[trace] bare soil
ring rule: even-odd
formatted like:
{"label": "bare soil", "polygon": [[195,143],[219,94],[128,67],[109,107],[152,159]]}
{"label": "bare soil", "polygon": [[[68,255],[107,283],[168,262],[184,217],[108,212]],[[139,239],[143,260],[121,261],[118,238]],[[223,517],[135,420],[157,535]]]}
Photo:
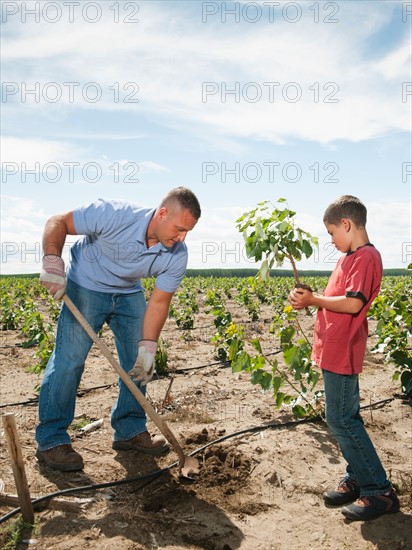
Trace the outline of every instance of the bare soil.
{"label": "bare soil", "polygon": [[[117,375],[107,361],[94,346],[87,361],[77,401],[76,418],[70,430],[74,448],[84,457],[85,468],[83,472],[59,473],[37,463],[34,432],[37,421],[36,385],[40,377],[27,372],[34,350],[20,347],[22,340],[18,331],[3,331],[0,352],[1,395],[2,411],[14,413],[28,481],[32,498],[38,498],[61,490],[134,478],[130,483],[78,492],[53,499],[48,506],[35,510],[35,528],[23,531],[23,539],[14,547],[61,550],[91,548],[102,550],[156,549],[173,550],[274,550],[327,549],[392,550],[412,548],[412,474],[411,405],[399,396],[399,385],[391,380],[392,371],[379,354],[367,353],[364,372],[361,376],[361,392],[365,424],[391,479],[398,489],[402,507],[400,512],[368,522],[346,522],[339,509],[325,508],[321,493],[335,485],[344,472],[345,463],[323,420],[289,425],[293,418],[288,408],[275,409],[272,395],[251,384],[247,373],[236,374],[216,361],[210,339],[214,331],[210,316],[202,313],[196,317],[195,330],[179,331],[173,318],[168,320],[162,335],[168,344],[169,367],[174,373],[173,378],[156,379],[149,384],[148,396],[188,453],[200,449],[196,454],[201,464],[200,472],[194,481],[178,479],[175,463],[178,457],[172,449],[164,456],[152,458],[138,453],[113,451],[110,411],[117,394]],[[267,352],[273,349],[273,336],[269,334],[270,311],[263,312],[259,322],[247,322],[247,313],[233,307],[235,320],[244,323],[249,337],[258,336]],[[16,495],[11,462],[1,426],[1,492]],[[1,524],[0,546],[4,547],[16,516]],[[98,429],[83,433],[78,426],[100,419],[104,422]],[[313,320],[301,314],[308,337],[312,336]],[[140,476],[165,467],[159,476],[139,481]],[[0,514],[5,515],[15,507],[1,501]],[[110,330],[104,330],[103,339],[114,350]],[[374,342],[372,323],[369,350]],[[158,432],[149,420],[149,432]]]}

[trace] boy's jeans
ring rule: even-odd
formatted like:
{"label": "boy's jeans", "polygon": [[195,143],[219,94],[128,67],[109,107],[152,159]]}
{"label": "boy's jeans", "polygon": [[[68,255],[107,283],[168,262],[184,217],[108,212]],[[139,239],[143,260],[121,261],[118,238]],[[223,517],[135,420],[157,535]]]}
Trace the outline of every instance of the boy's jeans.
{"label": "boy's jeans", "polygon": [[326,407],[326,421],[333,435],[339,443],[343,456],[347,463],[347,475],[352,479],[357,480],[360,486],[360,497],[385,494],[391,487],[391,484],[387,478],[386,474],[374,447],[367,433],[360,415],[358,375],[342,375],[323,370]]}
{"label": "boy's jeans", "polygon": [[[39,450],[43,451],[64,444],[70,444],[70,439],[67,430],[74,417],[76,394],[84,368],[85,361],[93,342],[63,303],[58,322],[55,347],[49,361],[42,381],[39,402],[39,416],[40,422],[36,429],[36,438]],[[143,292],[137,292],[130,294],[117,294],[97,292],[86,289],[68,280],[67,293],[97,334],[106,321],[114,333],[117,352],[121,366],[127,373],[134,367],[138,351],[138,342],[141,338],[143,322],[146,304]],[[144,411],[122,381],[119,378],[119,393],[118,398],[112,409],[111,422],[115,432],[114,438],[118,440],[127,440],[146,430],[146,417]],[[94,381],[97,386],[100,381],[98,377],[99,367],[94,365]],[[145,385],[139,389],[145,393]]]}

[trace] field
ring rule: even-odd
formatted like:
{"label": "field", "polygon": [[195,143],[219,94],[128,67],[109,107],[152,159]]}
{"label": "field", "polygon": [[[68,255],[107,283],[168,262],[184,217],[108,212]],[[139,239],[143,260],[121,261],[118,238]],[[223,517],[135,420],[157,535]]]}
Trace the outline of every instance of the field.
{"label": "field", "polygon": [[[385,277],[380,296],[370,313],[368,349],[360,382],[364,422],[391,479],[398,491],[402,507],[399,513],[367,522],[346,522],[338,509],[325,508],[321,494],[336,483],[344,471],[344,461],[322,418],[322,384],[305,363],[312,336],[314,316],[289,311],[285,306],[292,279],[284,277],[257,284],[252,278],[225,278],[187,277],[174,298],[171,314],[162,333],[157,376],[148,386],[148,397],[186,450],[200,459],[200,474],[192,481],[177,478],[175,451],[156,458],[111,450],[110,410],[117,394],[117,375],[95,345],[89,355],[78,394],[76,416],[70,430],[74,448],[84,456],[85,471],[61,474],[36,463],[34,432],[37,421],[37,388],[52,345],[59,304],[49,297],[34,278],[0,278],[2,335],[1,346],[1,413],[14,413],[32,499],[59,493],[35,510],[35,526],[23,526],[18,513],[12,515],[13,506],[0,499],[0,548],[129,550],[133,549],[196,550],[333,550],[394,550],[412,548],[412,476],[411,401],[402,390],[401,383],[408,389],[410,380],[404,357],[410,357],[411,343],[407,328],[410,324],[412,285],[408,277]],[[10,458],[2,430],[0,489],[2,494],[16,494]],[[304,281],[321,292],[327,279],[315,276]],[[115,354],[110,330],[103,329],[101,336]],[[84,432],[83,427],[98,419],[102,421],[96,429]],[[149,421],[149,432],[158,431]],[[148,294],[154,281],[147,281]],[[151,477],[144,475],[164,469]]]}

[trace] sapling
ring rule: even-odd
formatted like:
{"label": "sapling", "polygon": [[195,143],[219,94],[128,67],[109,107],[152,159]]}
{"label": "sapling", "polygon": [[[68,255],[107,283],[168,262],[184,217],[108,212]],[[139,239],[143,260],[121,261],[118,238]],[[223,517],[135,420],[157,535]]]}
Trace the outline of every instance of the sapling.
{"label": "sapling", "polygon": [[[318,239],[295,225],[294,220],[296,213],[288,208],[275,208],[270,211],[271,201],[264,201],[259,203],[255,209],[245,213],[236,221],[239,231],[243,232],[248,257],[252,257],[257,261],[264,259],[258,273],[258,278],[265,279],[269,277],[271,269],[276,262],[276,267],[281,267],[286,260],[290,261],[295,281],[295,288],[312,290],[310,286],[301,282],[296,266],[296,262],[301,260],[303,255],[309,258],[318,244]],[[279,198],[277,203],[285,203],[287,199]],[[306,313],[310,316],[310,310],[306,307]]]}
{"label": "sapling", "polygon": [[[262,280],[268,279],[272,266],[281,267],[287,259],[292,267],[296,288],[312,289],[301,281],[295,264],[304,256],[309,259],[318,243],[318,239],[295,225],[294,220],[296,213],[287,207],[276,207],[267,200],[259,203],[253,210],[246,212],[236,220],[237,228],[243,233],[248,257],[253,258],[258,262],[263,261],[256,277]],[[259,342],[255,339],[252,344],[260,355],[254,358],[245,352],[241,353],[234,365],[235,369],[251,372],[253,384],[257,382],[265,389],[272,388],[277,408],[284,403],[294,403],[292,410],[297,417],[318,413],[306,397],[308,391],[314,388],[319,377],[319,373],[314,372],[311,368],[310,353],[311,345],[300,327],[305,340],[297,340],[296,346],[292,342],[296,330],[290,326],[283,326],[279,333],[281,346],[285,363],[294,380],[281,370],[277,360],[269,361],[263,353]],[[300,396],[294,399],[279,390],[285,382]],[[272,365],[272,373],[268,373],[262,367],[266,360]],[[295,318],[289,307],[284,310],[289,319]],[[299,400],[306,402],[306,408],[299,405]],[[280,198],[276,203],[285,203],[286,199]],[[307,314],[311,312],[306,308]]]}
{"label": "sapling", "polygon": [[[301,282],[296,266],[296,262],[301,260],[304,255],[307,259],[314,253],[314,248],[318,246],[318,239],[295,225],[294,220],[296,213],[287,207],[281,208],[273,207],[269,200],[258,203],[255,209],[244,213],[241,217],[236,220],[237,227],[243,234],[245,242],[247,256],[258,262],[263,259],[258,275],[262,280],[270,276],[270,271],[276,262],[276,267],[281,267],[287,259],[290,262],[295,280],[295,287],[311,290],[308,286]],[[277,203],[285,203],[287,199],[279,198]]]}

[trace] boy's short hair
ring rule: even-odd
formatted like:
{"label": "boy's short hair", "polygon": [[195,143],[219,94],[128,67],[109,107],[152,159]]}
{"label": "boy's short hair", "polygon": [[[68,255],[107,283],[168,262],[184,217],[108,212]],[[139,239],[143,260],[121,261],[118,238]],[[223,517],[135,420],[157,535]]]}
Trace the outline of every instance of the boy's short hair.
{"label": "boy's short hair", "polygon": [[364,228],[367,220],[367,210],[363,203],[355,196],[348,195],[344,195],[331,203],[326,210],[323,217],[323,222],[327,224],[340,225],[342,219],[347,218],[353,221],[358,228]]}
{"label": "boy's short hair", "polygon": [[185,187],[181,186],[169,191],[166,195],[161,202],[160,207],[164,206],[175,207],[179,209],[187,209],[193,217],[197,220],[201,217],[201,208],[198,200],[194,193],[189,189]]}

